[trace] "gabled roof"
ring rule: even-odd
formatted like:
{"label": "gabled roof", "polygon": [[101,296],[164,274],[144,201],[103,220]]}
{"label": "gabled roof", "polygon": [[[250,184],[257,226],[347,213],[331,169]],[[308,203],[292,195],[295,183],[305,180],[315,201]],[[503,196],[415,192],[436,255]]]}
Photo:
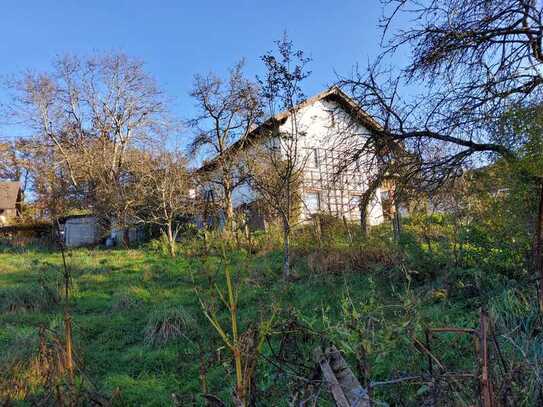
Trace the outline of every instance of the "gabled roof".
{"label": "gabled roof", "polygon": [[[297,110],[315,103],[322,100],[328,100],[335,101],[362,124],[370,130],[378,131],[382,130],[381,125],[366,112],[351,98],[337,86],[332,86],[326,90],[311,97],[296,105],[293,109],[283,111],[267,119],[261,124],[250,132],[246,137],[235,142],[228,148],[227,153],[234,153],[244,148],[247,142],[255,139],[262,134],[262,130],[270,126],[275,123],[283,123],[289,116],[292,110]],[[216,164],[216,157],[204,163],[197,171],[206,171],[214,168]]]}
{"label": "gabled roof", "polygon": [[20,182],[0,182],[0,209],[12,209],[16,208],[20,195]]}

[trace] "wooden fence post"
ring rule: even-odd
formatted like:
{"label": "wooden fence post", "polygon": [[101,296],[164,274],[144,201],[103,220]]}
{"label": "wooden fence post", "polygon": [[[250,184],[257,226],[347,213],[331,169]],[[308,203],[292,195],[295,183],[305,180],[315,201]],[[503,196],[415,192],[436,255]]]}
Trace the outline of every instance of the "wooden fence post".
{"label": "wooden fence post", "polygon": [[488,315],[484,309],[481,309],[480,314],[479,341],[479,364],[481,401],[482,407],[495,407],[494,397],[490,375],[489,368],[488,339],[489,320]]}

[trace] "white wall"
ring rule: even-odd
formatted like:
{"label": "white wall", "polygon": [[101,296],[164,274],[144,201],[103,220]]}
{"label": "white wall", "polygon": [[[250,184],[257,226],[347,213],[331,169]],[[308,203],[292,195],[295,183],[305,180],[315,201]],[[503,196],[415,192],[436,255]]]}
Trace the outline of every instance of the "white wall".
{"label": "white wall", "polygon": [[64,236],[66,247],[77,247],[96,244],[98,236],[98,226],[96,217],[92,216],[75,218],[66,220],[64,227]]}
{"label": "white wall", "polygon": [[[298,133],[305,133],[299,139],[298,151],[301,156],[299,162],[305,162],[304,172],[305,176],[304,185],[304,191],[311,198],[316,191],[321,199],[321,211],[337,215],[345,215],[348,219],[357,220],[361,217],[357,203],[360,195],[366,190],[369,168],[358,168],[354,165],[350,165],[339,178],[333,175],[337,173],[336,165],[345,163],[345,157],[361,142],[355,142],[356,138],[363,138],[369,134],[369,130],[361,124],[353,121],[352,117],[336,102],[325,100],[320,100],[299,110],[296,117]],[[371,201],[368,213],[368,221],[371,226],[383,222],[383,214],[379,189]],[[283,132],[290,132],[292,128],[292,116],[279,129]],[[306,218],[311,214],[305,211]],[[317,163],[313,160],[316,153]]]}
{"label": "white wall", "polygon": [[[336,214],[344,214],[348,219],[357,220],[361,217],[356,202],[358,198],[366,189],[368,174],[369,169],[350,166],[333,187],[328,179],[323,179],[322,174],[331,174],[334,163],[341,161],[346,152],[352,151],[354,147],[353,137],[363,137],[369,134],[369,130],[359,123],[354,123],[350,115],[342,109],[338,103],[325,100],[319,100],[297,111],[296,120],[299,134],[304,133],[299,139],[297,149],[300,155],[298,159],[300,163],[305,162],[303,192],[310,194],[318,193],[321,200],[321,211]],[[371,226],[383,222],[383,213],[380,198],[380,190],[377,190],[368,210],[368,221]],[[256,195],[248,185],[242,185],[234,191],[233,202],[235,207],[253,201]],[[292,126],[292,116],[280,127],[279,132],[290,133]],[[314,166],[311,159],[312,149],[316,149],[319,160],[319,167]],[[220,199],[221,193],[215,188],[215,198]],[[304,216],[309,216],[306,210]]]}

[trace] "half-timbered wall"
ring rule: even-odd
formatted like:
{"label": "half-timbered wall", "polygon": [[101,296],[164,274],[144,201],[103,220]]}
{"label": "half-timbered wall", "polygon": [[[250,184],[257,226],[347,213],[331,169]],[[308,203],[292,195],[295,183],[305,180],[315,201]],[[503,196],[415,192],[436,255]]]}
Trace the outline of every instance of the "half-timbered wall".
{"label": "half-timbered wall", "polygon": [[[344,169],[339,176],[337,171],[344,162],[344,152],[349,152],[353,147],[349,145],[349,139],[363,138],[370,133],[362,124],[353,123],[353,119],[336,102],[325,100],[318,100],[313,103],[300,109],[297,113],[296,117],[299,140],[297,148],[299,155],[298,163],[304,163],[304,178],[302,196],[304,207],[301,215],[306,219],[318,211],[340,217],[344,216],[350,220],[356,220],[360,218],[358,203],[359,198],[366,189],[368,174],[371,170],[355,163]],[[380,196],[381,192],[379,189],[371,201],[368,216],[369,223],[374,225],[383,222],[383,214]],[[252,202],[257,196],[248,185],[241,185],[234,191],[233,202],[235,207]],[[292,128],[292,119],[288,118],[278,131],[288,133]],[[220,190],[215,196],[220,197]]]}

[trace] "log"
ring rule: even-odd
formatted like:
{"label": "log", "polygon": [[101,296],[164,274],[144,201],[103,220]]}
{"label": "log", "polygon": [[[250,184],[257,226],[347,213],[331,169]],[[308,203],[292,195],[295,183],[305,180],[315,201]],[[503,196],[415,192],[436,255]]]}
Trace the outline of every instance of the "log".
{"label": "log", "polygon": [[335,347],[331,346],[323,352],[319,347],[314,350],[314,356],[315,360],[319,365],[325,381],[328,385],[338,407],[370,407],[370,402],[367,390],[363,388],[358,380],[340,353]]}

